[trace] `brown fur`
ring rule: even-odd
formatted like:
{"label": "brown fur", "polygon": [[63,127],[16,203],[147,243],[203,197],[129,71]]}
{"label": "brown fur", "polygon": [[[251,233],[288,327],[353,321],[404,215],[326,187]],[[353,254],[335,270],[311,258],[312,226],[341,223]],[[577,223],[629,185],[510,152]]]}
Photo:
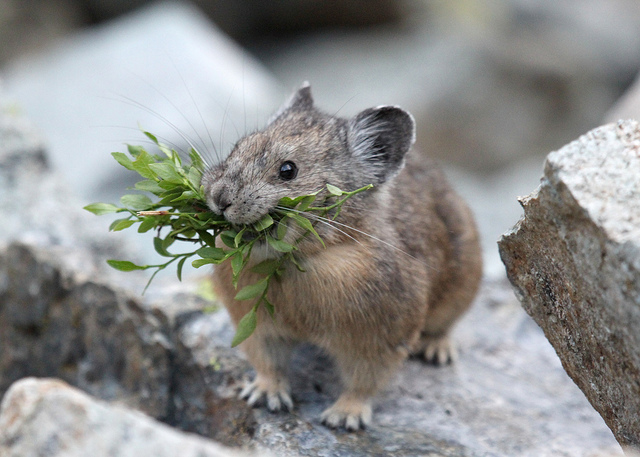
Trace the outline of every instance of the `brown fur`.
{"label": "brown fur", "polygon": [[[255,211],[247,195],[260,196],[255,206],[271,209],[282,195],[302,194],[317,190],[328,183],[352,190],[374,181],[375,188],[347,201],[337,221],[358,231],[339,225],[340,231],[319,223],[317,228],[327,245],[326,249],[310,236],[304,239],[296,256],[306,272],[288,264],[281,281],[273,281],[267,299],[277,307],[274,320],[261,308],[256,332],[241,345],[257,372],[257,379],[242,393],[253,404],[265,397],[268,408],[275,410],[292,406],[285,374],[289,353],[296,343],[306,341],[321,347],[334,357],[344,383],[344,392],[334,405],[322,414],[323,422],[333,427],[342,425],[351,430],[365,426],[371,419],[370,398],[383,387],[409,354],[421,354],[432,361],[445,363],[454,357],[448,338],[451,327],[469,306],[477,290],[481,274],[481,256],[476,228],[470,210],[447,183],[442,173],[434,164],[413,152],[408,154],[404,168],[405,149],[398,160],[390,150],[383,168],[369,169],[368,161],[357,171],[354,165],[342,175],[334,170],[354,160],[345,149],[365,148],[362,138],[368,134],[379,135],[380,131],[365,125],[364,134],[357,138],[352,133],[364,124],[323,115],[313,108],[310,94],[301,93],[304,87],[273,123],[264,130],[240,141],[224,165],[212,170],[203,182],[211,197],[213,210],[220,210],[212,200],[243,195],[241,204],[237,197],[224,214],[229,218],[261,217],[265,212]],[[237,290],[231,285],[231,265],[225,263],[216,268],[214,275],[217,291],[235,324],[253,307],[252,301],[234,301]],[[413,141],[413,120],[398,108],[379,108],[389,110],[375,116],[391,117],[392,133],[399,129],[403,137],[390,139],[408,149]],[[300,163],[299,182],[280,186],[268,169],[279,166],[285,159]],[[240,277],[238,288],[258,281],[262,276],[245,271]],[[257,253],[250,262],[258,262],[265,257]],[[245,170],[257,166],[261,172]],[[302,174],[307,167],[314,172]],[[259,187],[249,179],[259,180]]]}

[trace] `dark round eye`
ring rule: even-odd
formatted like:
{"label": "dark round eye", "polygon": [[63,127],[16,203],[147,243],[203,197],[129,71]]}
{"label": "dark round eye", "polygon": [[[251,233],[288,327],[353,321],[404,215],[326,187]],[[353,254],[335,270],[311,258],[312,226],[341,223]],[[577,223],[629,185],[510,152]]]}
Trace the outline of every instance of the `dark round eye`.
{"label": "dark round eye", "polygon": [[298,170],[296,165],[290,161],[285,161],[281,166],[279,171],[279,175],[280,179],[288,181],[294,179],[297,175]]}

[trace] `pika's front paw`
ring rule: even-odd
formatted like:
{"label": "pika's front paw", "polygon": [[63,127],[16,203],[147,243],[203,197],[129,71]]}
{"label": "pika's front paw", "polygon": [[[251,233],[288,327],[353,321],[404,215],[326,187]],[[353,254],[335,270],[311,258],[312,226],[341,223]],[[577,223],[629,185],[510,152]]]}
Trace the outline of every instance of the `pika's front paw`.
{"label": "pika's front paw", "polygon": [[371,406],[367,403],[350,399],[344,399],[340,398],[335,404],[323,412],[321,416],[321,420],[323,424],[331,428],[343,427],[349,431],[355,431],[365,428],[371,424],[372,416],[372,411]]}
{"label": "pika's front paw", "polygon": [[458,354],[455,346],[451,341],[448,336],[437,338],[427,338],[423,339],[423,351],[421,355],[424,358],[425,362],[440,366],[450,364],[456,361],[458,357]]}
{"label": "pika's front paw", "polygon": [[245,399],[250,406],[257,406],[264,403],[270,411],[275,412],[283,410],[291,411],[293,408],[293,404],[288,383],[284,380],[278,380],[258,375],[254,381],[245,386],[239,395],[241,399]]}

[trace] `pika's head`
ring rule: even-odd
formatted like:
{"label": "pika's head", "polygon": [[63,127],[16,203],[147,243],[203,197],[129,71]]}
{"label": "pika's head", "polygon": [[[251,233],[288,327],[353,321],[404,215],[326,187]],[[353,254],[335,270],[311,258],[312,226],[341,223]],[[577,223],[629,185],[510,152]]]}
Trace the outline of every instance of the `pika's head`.
{"label": "pika's head", "polygon": [[209,207],[214,213],[223,215],[230,222],[236,224],[251,224],[276,209],[279,200],[284,196],[294,197],[318,192],[321,197],[329,183],[349,192],[372,183],[377,190],[388,182],[403,168],[405,156],[415,140],[415,124],[411,115],[398,107],[388,106],[367,109],[348,120],[324,113],[315,109],[309,84],[304,84],[274,116],[264,129],[239,140],[225,161],[207,170],[202,181]]}

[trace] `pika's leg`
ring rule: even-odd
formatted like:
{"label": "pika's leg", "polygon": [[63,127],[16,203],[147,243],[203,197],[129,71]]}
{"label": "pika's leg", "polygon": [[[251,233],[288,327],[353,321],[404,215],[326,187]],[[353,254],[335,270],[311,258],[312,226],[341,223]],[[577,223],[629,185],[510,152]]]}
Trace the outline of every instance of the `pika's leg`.
{"label": "pika's leg", "polygon": [[454,325],[470,306],[477,292],[482,274],[482,258],[478,233],[470,210],[455,193],[449,192],[441,196],[438,204],[440,209],[438,212],[446,226],[449,236],[449,249],[446,262],[443,266],[434,286],[429,302],[425,322],[421,334],[420,342],[415,353],[422,356],[427,362],[442,365],[453,362],[457,357],[457,352],[450,337],[451,330]]}
{"label": "pika's leg", "polygon": [[406,352],[393,352],[386,355],[376,354],[376,358],[368,359],[356,353],[336,354],[336,361],[341,374],[345,390],[334,404],[323,412],[321,416],[322,423],[332,428],[344,426],[348,431],[355,431],[371,424],[372,416],[371,398],[385,385],[390,377],[398,368],[406,356]]}
{"label": "pika's leg", "polygon": [[421,335],[419,349],[413,353],[415,355],[421,357],[425,362],[440,366],[450,364],[456,361],[458,357],[458,353],[455,345],[448,333],[441,336],[436,336],[425,334]]}
{"label": "pika's leg", "polygon": [[241,346],[257,373],[255,379],[244,387],[240,394],[240,398],[246,399],[250,406],[256,406],[264,402],[270,411],[276,412],[284,409],[293,410],[293,403],[290,393],[290,387],[286,375],[287,366],[292,347],[291,342],[277,336],[266,334],[259,327]]}
{"label": "pika's leg", "polygon": [[424,358],[427,363],[432,363],[436,365],[445,365],[454,362],[457,358],[457,350],[450,336],[452,328],[471,305],[477,291],[481,276],[481,257],[474,254],[460,260],[452,266],[449,273],[445,278],[438,294],[433,297],[429,303],[424,325],[420,335],[420,340],[413,354]]}
{"label": "pika's leg", "polygon": [[457,360],[458,354],[456,347],[450,335],[454,325],[469,307],[475,294],[475,286],[472,293],[460,289],[447,292],[430,303],[418,344],[412,352],[412,355],[420,357],[427,363],[441,366],[453,363]]}

